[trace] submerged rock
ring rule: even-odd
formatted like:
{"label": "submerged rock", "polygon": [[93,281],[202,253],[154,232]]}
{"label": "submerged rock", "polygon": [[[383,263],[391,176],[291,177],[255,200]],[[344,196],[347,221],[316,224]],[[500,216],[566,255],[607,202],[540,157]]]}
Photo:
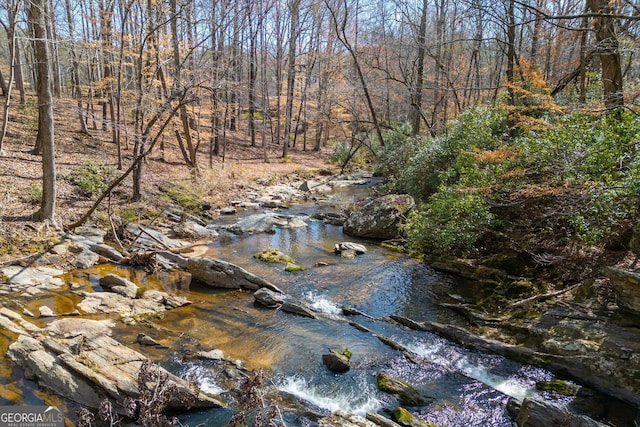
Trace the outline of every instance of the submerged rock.
{"label": "submerged rock", "polygon": [[282,292],[277,287],[266,280],[245,270],[237,265],[215,259],[204,257],[192,257],[187,262],[187,268],[194,278],[209,286],[230,289],[243,289],[256,290],[263,287],[270,289],[276,292]]}
{"label": "submerged rock", "polygon": [[415,206],[415,202],[411,196],[405,195],[392,194],[379,198],[373,199],[357,208],[347,219],[344,224],[344,233],[354,236],[379,239],[394,239],[400,234],[398,226],[405,220],[406,216]]}

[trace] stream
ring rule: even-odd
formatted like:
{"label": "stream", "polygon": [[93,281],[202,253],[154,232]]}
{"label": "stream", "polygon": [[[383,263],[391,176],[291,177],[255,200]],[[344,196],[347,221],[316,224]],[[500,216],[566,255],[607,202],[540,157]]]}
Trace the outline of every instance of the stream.
{"label": "stream", "polygon": [[[459,315],[431,303],[430,293],[464,295],[474,292],[474,285],[437,272],[407,256],[382,247],[378,243],[344,236],[341,227],[310,219],[309,215],[321,211],[337,211],[331,204],[293,206],[282,213],[302,217],[309,227],[296,229],[278,229],[272,234],[237,235],[223,232],[220,238],[210,243],[202,255],[229,261],[265,278],[296,299],[304,302],[321,314],[317,320],[256,306],[250,291],[212,289],[170,271],[153,275],[120,267],[102,266],[69,274],[67,279],[75,287],[99,289],[98,278],[110,271],[126,275],[142,286],[158,289],[187,297],[193,304],[166,312],[162,319],[153,319],[159,329],[146,331],[167,347],[148,349],[149,356],[179,376],[195,378],[204,391],[223,396],[229,391],[210,361],[184,356],[192,348],[222,350],[226,358],[236,360],[248,369],[264,369],[268,396],[275,398],[289,426],[310,425],[317,415],[326,415],[337,410],[363,415],[367,412],[382,413],[399,405],[397,398],[377,390],[376,375],[383,371],[412,385],[422,394],[430,398],[425,406],[409,409],[422,419],[438,426],[514,426],[505,411],[507,399],[534,396],[563,405],[573,405],[575,399],[536,390],[535,382],[552,380],[554,376],[546,370],[462,347],[430,333],[414,331],[380,319],[390,315],[400,315],[419,321],[427,320],[463,325]],[[51,401],[30,382],[18,380],[18,368],[5,368],[2,373],[4,385],[20,388],[17,396],[0,396],[2,404],[36,404],[40,401]],[[183,425],[226,426],[232,413],[229,409],[212,409],[178,416]],[[292,256],[305,272],[285,273],[283,264],[270,264],[254,259],[253,255],[270,246]],[[332,373],[322,364],[322,356],[329,348],[352,351],[351,369],[343,374]],[[354,259],[344,259],[333,253],[334,244],[346,240],[364,244],[369,252]],[[381,342],[374,334],[391,338],[414,354],[418,363],[412,363],[404,355]],[[133,341],[139,329],[119,325],[113,335],[125,343]],[[78,302],[68,294],[56,302],[59,312],[69,311]],[[352,307],[372,317],[342,315],[341,306]],[[610,420],[621,426],[634,424],[615,420],[616,405],[612,403]],[[243,214],[219,219],[233,224]],[[372,331],[364,332],[351,325],[352,320]],[[6,352],[7,343],[1,342],[0,349]]]}

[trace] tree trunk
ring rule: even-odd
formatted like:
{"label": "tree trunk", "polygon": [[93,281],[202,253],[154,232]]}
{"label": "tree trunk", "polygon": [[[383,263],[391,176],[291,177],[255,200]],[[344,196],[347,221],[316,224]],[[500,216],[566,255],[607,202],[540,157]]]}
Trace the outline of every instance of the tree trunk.
{"label": "tree trunk", "polygon": [[82,89],[80,84],[79,67],[79,63],[77,57],[74,33],[75,33],[74,24],[70,0],[65,0],[66,13],[68,22],[69,34],[71,45],[70,53],[72,62],[72,77],[74,92],[73,94],[77,101],[78,115],[80,127],[80,132],[84,134],[88,134],[88,131],[83,111],[82,100]]}
{"label": "tree trunk", "polygon": [[412,135],[417,136],[420,131],[420,126],[422,119],[422,95],[424,75],[424,66],[426,43],[426,24],[428,0],[423,0],[418,38],[417,68],[416,75],[416,79],[412,95],[411,110],[411,117]]}
{"label": "tree trunk", "polygon": [[46,7],[45,0],[33,0],[29,9],[29,18],[32,24],[35,38],[35,48],[37,75],[38,123],[37,145],[42,146],[42,162],[43,176],[42,197],[40,209],[35,216],[42,221],[48,221],[55,226],[56,186],[55,154],[54,147],[54,132],[51,59],[48,42],[44,12]]}
{"label": "tree trunk", "polygon": [[296,71],[296,60],[297,40],[300,6],[301,0],[290,0],[290,21],[289,46],[287,62],[287,95],[285,109],[285,139],[283,145],[282,157],[285,158],[288,154],[288,149],[291,139],[291,131],[293,112],[293,101]]}
{"label": "tree trunk", "polygon": [[597,50],[600,58],[601,66],[601,76],[603,87],[603,99],[606,109],[610,111],[617,109],[624,106],[623,81],[619,45],[616,33],[615,24],[615,18],[607,16],[616,12],[614,8],[613,3],[607,0],[587,0],[588,7],[596,15],[593,20],[595,36],[597,43]]}

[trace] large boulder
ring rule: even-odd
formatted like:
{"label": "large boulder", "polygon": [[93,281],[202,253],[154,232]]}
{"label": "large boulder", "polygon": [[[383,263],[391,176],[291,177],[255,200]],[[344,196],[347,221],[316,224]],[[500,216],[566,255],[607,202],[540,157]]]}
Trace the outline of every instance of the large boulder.
{"label": "large boulder", "polygon": [[614,267],[608,267],[604,269],[605,275],[609,278],[612,287],[615,293],[618,306],[624,310],[637,314],[640,314],[640,274]]}
{"label": "large boulder", "polygon": [[187,268],[194,278],[209,286],[221,288],[258,290],[260,288],[265,287],[277,292],[282,292],[277,287],[261,277],[257,276],[234,264],[219,260],[206,257],[192,257],[187,262]]}
{"label": "large boulder", "polygon": [[358,208],[345,220],[343,231],[347,234],[360,237],[379,239],[393,239],[399,236],[399,230],[398,226],[405,220],[406,216],[415,206],[415,201],[410,195],[403,195],[393,194],[370,200]]}

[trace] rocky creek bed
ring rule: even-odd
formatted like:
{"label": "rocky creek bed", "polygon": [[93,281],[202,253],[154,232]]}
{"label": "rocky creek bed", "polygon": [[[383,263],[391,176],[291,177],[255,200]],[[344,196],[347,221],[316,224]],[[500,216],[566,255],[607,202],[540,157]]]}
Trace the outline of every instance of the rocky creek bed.
{"label": "rocky creek bed", "polygon": [[[131,224],[127,227],[128,251],[117,250],[104,242],[105,231],[86,226],[60,236],[60,241],[41,253],[0,268],[0,329],[8,358],[40,386],[79,405],[96,409],[107,397],[123,415],[128,404],[144,395],[149,389],[139,376],[142,366],[154,378],[161,378],[177,398],[167,400],[167,405],[179,411],[230,406],[241,410],[242,384],[249,374],[242,361],[226,357],[223,351],[194,342],[185,352],[185,360],[196,358],[211,360],[216,376],[224,380],[224,394],[203,392],[186,378],[180,378],[153,361],[167,344],[153,337],[176,334],[153,321],[167,313],[194,303],[182,293],[148,289],[118,274],[104,273],[91,288],[71,284],[63,279],[65,270],[90,269],[97,264],[144,264],[139,266],[183,272],[175,282],[194,280],[212,287],[252,292],[258,306],[310,319],[327,318],[327,314],[284,292],[277,284],[223,259],[203,256],[193,239],[208,241],[224,233],[270,233],[276,228],[295,228],[307,225],[299,216],[287,214],[286,206],[294,200],[323,200],[336,188],[369,183],[367,176],[302,182],[293,186],[264,187],[220,213],[232,217],[240,210],[256,210],[256,214],[212,226],[169,209],[166,224]],[[353,321],[328,317],[330,321],[348,322],[352,327],[376,337],[384,344],[414,362],[418,356],[393,338],[372,332],[360,319],[399,325],[408,329],[435,333],[460,344],[546,368],[576,383],[614,397],[629,405],[592,403],[586,394],[570,407],[533,399],[511,400],[507,410],[519,426],[559,425],[590,426],[603,425],[580,413],[587,405],[592,416],[606,420],[616,408],[625,408],[627,422],[640,405],[640,334],[631,289],[640,281],[633,272],[609,268],[606,279],[616,284],[618,299],[601,304],[592,298],[549,298],[516,301],[510,310],[490,313],[475,299],[458,295],[433,293],[432,299],[446,309],[461,313],[469,322],[458,326],[397,316],[379,317],[351,307],[343,307],[341,313]],[[354,236],[389,238],[397,235],[396,225],[414,204],[404,196],[389,196],[366,204],[348,220],[344,230]],[[401,397],[417,392],[400,379],[389,380],[397,387],[384,390],[400,399],[388,414],[370,413],[360,416],[339,411],[329,415],[320,410],[308,419],[322,426],[368,426],[429,425],[403,407],[412,407]],[[462,262],[432,262],[437,269],[476,281],[484,293],[501,283],[518,280],[497,269]],[[2,397],[6,403],[20,403],[18,386],[8,373]],[[344,258],[366,253],[361,244],[345,242],[334,251]],[[335,349],[326,354],[345,371],[349,369],[349,356]],[[319,222],[340,223],[347,218],[333,212],[316,215]],[[595,284],[585,284],[557,295],[580,295],[579,290]],[[135,339],[122,332],[129,327]],[[580,387],[569,389],[576,395]]]}

